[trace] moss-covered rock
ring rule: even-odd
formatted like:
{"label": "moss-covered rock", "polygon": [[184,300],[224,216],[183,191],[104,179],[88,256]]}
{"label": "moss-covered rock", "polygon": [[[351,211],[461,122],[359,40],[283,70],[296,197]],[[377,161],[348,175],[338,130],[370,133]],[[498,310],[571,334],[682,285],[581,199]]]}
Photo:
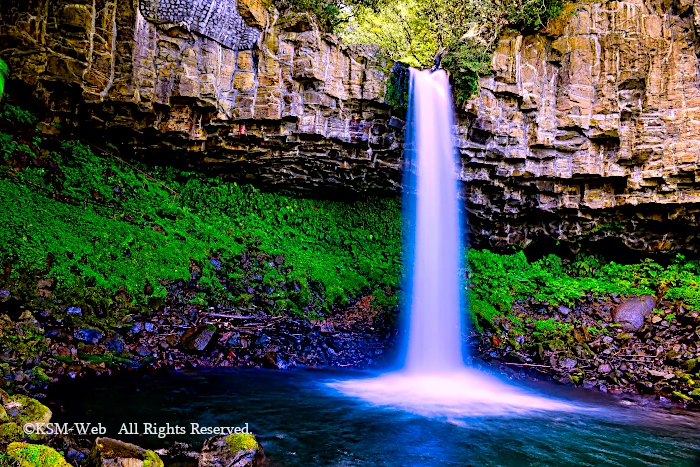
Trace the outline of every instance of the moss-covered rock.
{"label": "moss-covered rock", "polygon": [[33,376],[34,375],[38,381],[45,382],[51,382],[52,378],[47,375],[43,369],[43,368],[37,366],[32,369]]}
{"label": "moss-covered rock", "polygon": [[143,467],[164,467],[164,463],[156,453],[150,450],[146,450],[144,454]]}
{"label": "moss-covered rock", "polygon": [[4,407],[5,406],[0,405],[0,422],[5,421],[9,419],[9,417]]}
{"label": "moss-covered rock", "polygon": [[66,461],[63,456],[53,449],[47,446],[16,442],[13,442],[8,446],[6,454],[7,464],[22,467],[72,467]]}
{"label": "moss-covered rock", "polygon": [[259,445],[254,435],[250,434],[240,433],[242,434],[232,434],[226,437],[225,439],[228,446],[232,451],[238,451],[243,450],[254,449],[258,447]]}
{"label": "moss-covered rock", "polygon": [[28,423],[47,423],[51,420],[52,414],[49,408],[45,406],[38,401],[34,399],[24,395],[17,394],[9,397],[3,405],[10,419],[20,425]]}
{"label": "moss-covered rock", "polygon": [[21,426],[16,423],[12,422],[8,422],[0,425],[0,444],[4,445],[7,444],[22,440],[25,436]]}
{"label": "moss-covered rock", "polygon": [[156,453],[133,444],[110,438],[98,438],[90,455],[90,465],[98,467],[110,467],[118,465],[137,465],[139,460],[143,467],[164,467],[164,463]]}
{"label": "moss-covered rock", "polygon": [[675,391],[671,394],[677,398],[684,401],[689,402],[691,402],[693,399],[689,396],[678,391]]}
{"label": "moss-covered rock", "polygon": [[225,436],[218,436],[207,439],[204,444],[199,460],[199,467],[226,467],[234,465],[238,467],[255,467],[262,464],[265,456],[263,449],[254,434],[242,433]]}

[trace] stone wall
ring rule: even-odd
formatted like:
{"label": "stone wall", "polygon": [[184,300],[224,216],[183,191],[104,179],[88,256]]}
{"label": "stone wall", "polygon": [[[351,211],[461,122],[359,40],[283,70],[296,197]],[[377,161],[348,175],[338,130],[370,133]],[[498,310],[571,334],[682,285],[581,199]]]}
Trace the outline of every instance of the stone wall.
{"label": "stone wall", "polygon": [[540,34],[504,36],[493,57],[493,76],[482,78],[480,93],[466,107],[459,131],[459,145],[463,160],[462,174],[476,237],[493,246],[526,245],[540,235],[559,240],[599,239],[608,236],[620,237],[631,247],[650,250],[689,248],[698,251],[698,225],[700,221],[700,65],[697,54],[696,9],[700,5],[679,1],[674,4],[633,0],[569,5],[561,17]]}

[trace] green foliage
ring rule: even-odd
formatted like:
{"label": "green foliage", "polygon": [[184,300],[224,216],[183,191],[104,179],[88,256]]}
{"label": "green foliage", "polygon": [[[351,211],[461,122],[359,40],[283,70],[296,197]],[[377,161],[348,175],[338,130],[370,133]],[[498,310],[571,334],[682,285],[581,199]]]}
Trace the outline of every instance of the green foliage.
{"label": "green foliage", "polygon": [[9,103],[5,103],[0,110],[0,117],[5,119],[12,123],[28,125],[34,125],[37,120],[36,116],[30,112],[19,107]]}
{"label": "green foliage", "polygon": [[337,31],[337,29],[348,22],[355,8],[361,7],[375,9],[377,8],[380,2],[369,0],[273,0],[274,5],[282,12],[292,11],[293,12],[305,12],[313,15],[322,29],[329,32]]}
{"label": "green foliage", "polygon": [[[570,305],[588,293],[598,296],[608,294],[633,295],[650,294],[679,302],[691,310],[700,310],[700,261],[688,261],[680,254],[666,268],[648,259],[636,264],[622,265],[613,262],[607,263],[596,257],[579,256],[577,260],[566,266],[559,257],[551,255],[530,263],[521,252],[510,255],[501,255],[487,251],[470,250],[467,255],[469,278],[469,295],[473,314],[484,323],[490,323],[494,317],[494,310],[501,315],[509,314],[515,300],[533,299],[537,303],[551,305]],[[666,319],[672,321],[675,316],[667,315]]]}
{"label": "green foliage", "polygon": [[[55,294],[90,303],[123,290],[138,302],[165,297],[168,282],[191,279],[192,264],[197,265],[196,279],[211,299],[237,299],[220,281],[249,274],[260,277],[261,284],[276,290],[267,297],[275,302],[271,311],[289,310],[301,313],[312,302],[326,309],[347,303],[350,298],[372,293],[383,306],[396,306],[396,290],[399,283],[399,268],[401,219],[399,200],[374,198],[349,203],[285,196],[169,168],[150,168],[150,176],[112,157],[95,154],[90,147],[79,141],[37,141],[35,151],[16,135],[0,134],[4,159],[14,158],[22,151],[35,161],[18,173],[5,166],[0,171],[0,240],[0,264],[11,265],[10,280],[19,283],[21,271],[32,271],[56,279]],[[251,251],[284,258],[284,273],[261,262],[252,273],[239,269],[217,270],[210,259],[215,258],[225,265],[239,264],[240,255]]]}
{"label": "green foliage", "polygon": [[9,73],[9,69],[5,61],[1,59],[0,60],[0,98],[3,96],[4,92],[5,84],[7,77]]}
{"label": "green foliage", "polygon": [[471,320],[478,332],[484,331],[480,323],[484,323],[490,326],[493,324],[493,319],[501,314],[492,304],[486,301],[473,297],[468,301]]}
{"label": "green foliage", "polygon": [[539,30],[562,11],[562,0],[388,0],[378,8],[356,7],[342,33],[345,43],[370,43],[379,45],[384,54],[390,59],[407,63],[415,68],[428,68],[432,66],[436,56],[442,55],[444,68],[450,72],[454,83],[454,96],[459,107],[477,90],[478,76],[489,72],[491,54],[501,33],[507,29],[526,30]]}
{"label": "green foliage", "polygon": [[448,49],[442,61],[442,66],[452,73],[454,99],[457,105],[461,105],[467,101],[470,97],[478,91],[479,80],[479,76],[488,72],[490,65],[490,54],[488,50],[477,43],[467,40],[456,43]]}
{"label": "green foliage", "polygon": [[438,50],[443,46],[427,9],[427,3],[423,0],[388,0],[382,4],[380,8],[356,8],[342,32],[342,36],[345,42],[351,44],[377,44],[385,56],[392,60],[402,62],[417,68],[425,68],[431,65]]}
{"label": "green foliage", "polygon": [[563,0],[509,0],[506,4],[506,17],[508,22],[508,26],[520,30],[538,30],[546,26],[550,19],[557,17],[562,12]]}
{"label": "green foliage", "polygon": [[61,454],[47,446],[15,442],[10,444],[7,448],[6,456],[9,461],[6,465],[13,465],[21,467],[70,467]]}
{"label": "green foliage", "polygon": [[409,96],[408,94],[410,83],[410,74],[407,65],[397,61],[394,66],[389,77],[389,81],[387,87],[387,94],[386,101],[392,108],[403,114],[407,113]]}

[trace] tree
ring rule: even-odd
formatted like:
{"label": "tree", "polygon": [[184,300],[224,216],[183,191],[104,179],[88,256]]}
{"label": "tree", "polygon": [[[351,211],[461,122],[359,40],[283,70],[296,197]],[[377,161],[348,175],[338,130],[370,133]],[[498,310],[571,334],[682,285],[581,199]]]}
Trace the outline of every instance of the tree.
{"label": "tree", "polygon": [[412,66],[422,68],[432,67],[436,56],[441,57],[444,68],[451,72],[457,104],[462,105],[478,88],[478,76],[489,71],[491,55],[500,34],[504,29],[537,30],[545,26],[549,19],[559,14],[563,0],[386,0],[377,8],[357,3],[349,12],[349,18],[341,33],[346,43],[373,43],[379,45],[384,54],[391,60],[404,62]]}

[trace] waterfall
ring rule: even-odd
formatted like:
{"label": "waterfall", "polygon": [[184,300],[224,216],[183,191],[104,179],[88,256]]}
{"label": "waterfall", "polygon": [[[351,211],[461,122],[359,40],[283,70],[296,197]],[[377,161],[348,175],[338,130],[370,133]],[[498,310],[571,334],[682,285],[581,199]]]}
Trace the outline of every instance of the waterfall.
{"label": "waterfall", "polygon": [[443,69],[433,72],[410,69],[410,91],[406,138],[404,204],[405,221],[408,227],[405,234],[405,262],[407,266],[407,300],[404,310],[410,317],[405,369],[412,372],[423,373],[458,369],[463,366],[461,332],[462,299],[460,277],[460,268],[463,251],[460,239],[458,188],[455,172],[455,153],[452,131],[454,122],[452,101],[447,74]]}
{"label": "waterfall", "polygon": [[452,132],[454,117],[448,77],[442,69],[433,73],[411,69],[405,153],[404,210],[406,229],[404,235],[404,256],[407,273],[405,285],[406,298],[401,310],[408,327],[405,358],[402,369],[371,378],[328,382],[328,386],[347,396],[359,398],[373,404],[392,407],[427,416],[454,419],[476,416],[503,416],[541,411],[567,411],[579,409],[571,404],[537,395],[525,389],[508,384],[493,375],[465,366],[462,353],[462,316],[466,315],[460,269],[463,252],[461,240],[455,151]]}

